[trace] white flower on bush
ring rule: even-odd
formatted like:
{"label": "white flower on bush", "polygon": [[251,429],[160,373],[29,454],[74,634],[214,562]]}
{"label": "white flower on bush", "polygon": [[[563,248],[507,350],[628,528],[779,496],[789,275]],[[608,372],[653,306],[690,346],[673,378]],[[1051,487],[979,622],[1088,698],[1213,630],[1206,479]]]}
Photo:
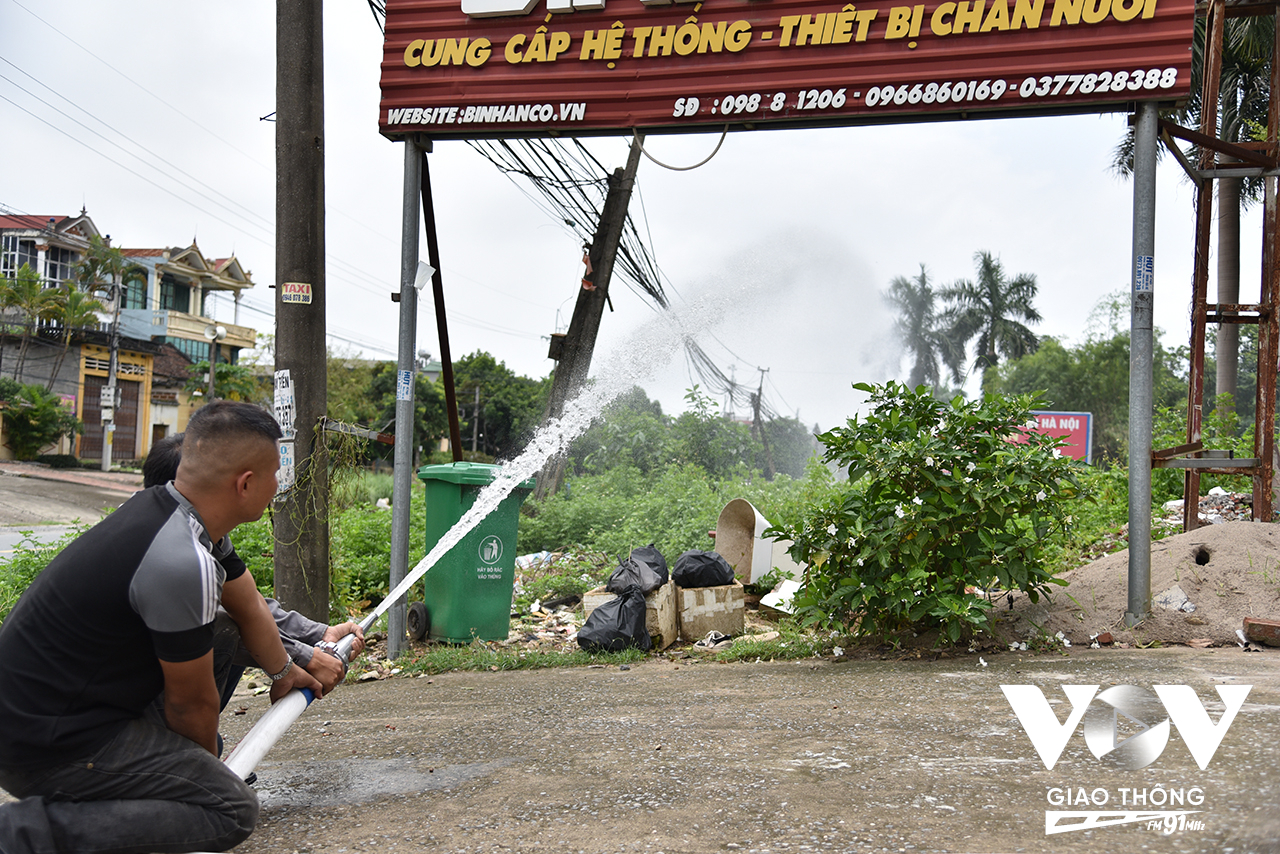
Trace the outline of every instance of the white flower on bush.
{"label": "white flower on bush", "polygon": [[844,654],[844,650],[842,647],[836,646],[832,648],[832,652],[833,656],[838,657],[842,656]]}
{"label": "white flower on bush", "polygon": [[923,505],[922,499],[917,496],[911,499],[912,503],[919,507]]}
{"label": "white flower on bush", "polygon": [[[857,561],[857,565],[861,567],[862,566],[864,565],[864,559],[862,558],[858,558]],[[859,586],[865,587],[865,583]]]}
{"label": "white flower on bush", "polygon": [[1028,420],[1024,426],[1028,429],[1036,429],[1038,426],[1038,422],[1036,418],[1032,417],[1032,418]]}
{"label": "white flower on bush", "polygon": [[848,538],[847,544],[849,548],[854,548],[856,545],[856,538],[852,536]]}
{"label": "white flower on bush", "polygon": [[900,504],[895,507],[894,515],[900,519],[904,518],[906,514],[904,508]]}
{"label": "white flower on bush", "polygon": [[966,464],[966,469],[969,473],[973,473],[976,469],[976,465],[972,460]]}
{"label": "white flower on bush", "polygon": [[1044,490],[1040,490],[1035,497],[1038,503],[1046,499],[1047,495]]}
{"label": "white flower on bush", "polygon": [[837,526],[833,523],[827,526],[827,530],[830,535],[835,536],[837,533]]}
{"label": "white flower on bush", "polygon": [[925,461],[926,465],[932,468],[935,464],[934,458],[930,456],[926,456]]}

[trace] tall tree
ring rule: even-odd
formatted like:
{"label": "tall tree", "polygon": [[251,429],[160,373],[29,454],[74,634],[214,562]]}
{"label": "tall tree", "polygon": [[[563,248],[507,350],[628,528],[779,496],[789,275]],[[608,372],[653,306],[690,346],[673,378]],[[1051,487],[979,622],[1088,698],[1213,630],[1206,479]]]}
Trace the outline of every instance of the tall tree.
{"label": "tall tree", "polygon": [[13,372],[14,379],[20,382],[31,337],[40,321],[50,319],[56,308],[57,290],[44,287],[44,280],[25,262],[13,277],[6,280],[0,288],[0,306],[6,309],[17,309],[22,316],[20,345]]}
{"label": "tall tree", "polygon": [[[983,371],[983,387],[985,391],[1001,357],[1016,358],[1035,352],[1039,343],[1036,335],[1024,324],[1040,322],[1041,316],[1031,303],[1039,290],[1034,274],[1022,273],[1011,279],[1007,276],[1000,261],[988,251],[978,251],[974,257],[977,268],[976,280],[959,280],[939,292],[949,304],[942,316],[951,338],[963,347],[976,337],[977,341],[975,367]],[[960,373],[957,367],[952,369],[954,378],[960,381]]]}
{"label": "tall tree", "polygon": [[99,322],[100,313],[106,310],[103,304],[97,299],[72,285],[65,285],[56,291],[53,319],[60,324],[63,347],[49,376],[46,389],[51,391],[69,350],[72,331],[94,325]]}
{"label": "tall tree", "polygon": [[907,383],[913,388],[923,384],[940,386],[943,366],[952,374],[957,374],[964,357],[963,344],[957,346],[944,327],[936,307],[937,295],[930,284],[925,266],[921,263],[919,276],[912,278],[898,276],[893,279],[885,296],[886,301],[900,312],[894,324],[895,330],[913,362]]}

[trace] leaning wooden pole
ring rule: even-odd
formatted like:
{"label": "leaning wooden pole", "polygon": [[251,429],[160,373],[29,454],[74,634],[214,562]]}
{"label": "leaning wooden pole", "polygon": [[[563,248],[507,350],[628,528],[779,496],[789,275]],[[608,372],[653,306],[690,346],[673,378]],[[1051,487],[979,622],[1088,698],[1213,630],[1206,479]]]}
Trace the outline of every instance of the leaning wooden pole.
{"label": "leaning wooden pole", "polygon": [[[282,426],[296,466],[293,488],[286,492],[274,517],[276,597],[286,606],[320,622],[329,620],[328,463],[318,429],[327,407],[325,292],[325,216],[322,11],[320,4],[304,0],[277,0],[276,243],[276,383],[290,386],[294,403],[292,420]],[[284,283],[300,283],[290,294],[307,293],[307,300],[286,302]]]}

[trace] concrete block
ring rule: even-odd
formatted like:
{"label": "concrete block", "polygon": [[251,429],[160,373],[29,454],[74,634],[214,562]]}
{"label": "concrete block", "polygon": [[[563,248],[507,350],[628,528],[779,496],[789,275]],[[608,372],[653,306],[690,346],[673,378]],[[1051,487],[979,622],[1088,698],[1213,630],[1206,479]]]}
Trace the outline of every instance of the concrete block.
{"label": "concrete block", "polygon": [[[650,635],[654,649],[664,649],[674,643],[678,636],[678,616],[675,603],[675,592],[677,588],[672,580],[646,595],[646,628]],[[602,586],[583,594],[584,619],[596,608],[605,602],[615,598],[616,594],[607,591]]]}
{"label": "concrete block", "polygon": [[744,629],[744,587],[737,579],[730,585],[701,588],[687,588],[676,587],[676,596],[680,625],[680,637],[686,641],[702,640],[711,630],[730,636],[740,636]]}

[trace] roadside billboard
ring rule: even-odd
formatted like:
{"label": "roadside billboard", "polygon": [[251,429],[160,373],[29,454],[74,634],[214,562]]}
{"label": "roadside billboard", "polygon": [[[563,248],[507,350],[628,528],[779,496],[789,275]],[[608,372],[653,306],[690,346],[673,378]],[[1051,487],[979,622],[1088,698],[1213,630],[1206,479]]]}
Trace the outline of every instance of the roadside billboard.
{"label": "roadside billboard", "polygon": [[1065,456],[1091,464],[1092,460],[1092,414],[1088,412],[1046,411],[1034,411],[1036,426],[1032,430],[1046,435],[1065,438],[1068,444],[1061,448],[1061,453]]}
{"label": "roadside billboard", "polygon": [[866,124],[986,116],[1095,112],[1141,101],[1173,102],[1189,95],[1194,0],[960,0],[900,6],[901,0],[877,0],[840,5],[807,0],[708,0],[387,0],[379,128],[390,138],[418,132],[436,138],[611,134],[631,130],[679,132],[765,127]]}

